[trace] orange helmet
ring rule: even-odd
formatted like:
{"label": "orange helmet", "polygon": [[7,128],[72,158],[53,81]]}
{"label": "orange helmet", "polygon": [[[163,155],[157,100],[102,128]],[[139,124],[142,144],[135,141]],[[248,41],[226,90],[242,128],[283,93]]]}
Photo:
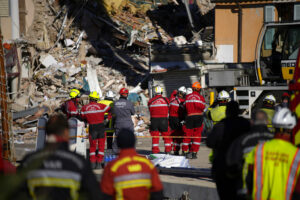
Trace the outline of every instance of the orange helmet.
{"label": "orange helmet", "polygon": [[196,81],[198,82],[194,82],[192,86],[192,88],[199,89],[201,89],[201,85],[200,82]]}

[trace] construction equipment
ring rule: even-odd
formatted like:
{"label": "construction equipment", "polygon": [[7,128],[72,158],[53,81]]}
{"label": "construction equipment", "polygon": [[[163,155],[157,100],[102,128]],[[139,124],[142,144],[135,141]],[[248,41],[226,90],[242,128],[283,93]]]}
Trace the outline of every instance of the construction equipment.
{"label": "construction equipment", "polygon": [[[184,45],[180,47],[175,47],[171,45],[165,45],[158,48],[157,46],[152,47],[150,59],[151,77],[149,84],[150,90],[155,86],[160,85],[168,95],[175,89],[183,85],[189,87],[194,81],[201,80],[201,85],[203,89],[203,93],[206,97],[208,102],[210,91],[214,92],[224,90],[231,91],[231,96],[235,100],[239,101],[242,113],[245,117],[250,118],[252,112],[261,107],[264,96],[272,94],[276,99],[280,99],[283,92],[288,90],[288,82],[293,79],[293,75],[300,42],[300,22],[296,21],[289,23],[265,23],[261,29],[257,42],[256,49],[253,49],[256,55],[253,62],[241,63],[230,63],[218,62],[215,58],[219,55],[213,48],[209,48],[211,43],[204,42],[201,44],[197,43]],[[188,51],[191,46],[196,49],[193,51]],[[208,52],[209,56],[205,56]]]}

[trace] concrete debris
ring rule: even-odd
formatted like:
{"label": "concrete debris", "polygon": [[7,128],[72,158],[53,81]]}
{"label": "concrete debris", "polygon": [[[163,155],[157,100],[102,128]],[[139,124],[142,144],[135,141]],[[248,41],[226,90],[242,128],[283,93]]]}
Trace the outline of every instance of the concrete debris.
{"label": "concrete debris", "polygon": [[41,56],[40,60],[41,64],[47,68],[53,65],[57,65],[57,61],[55,59],[52,55],[45,55]]}
{"label": "concrete debris", "polygon": [[[89,91],[97,91],[103,99],[105,93],[110,90],[117,94],[122,87],[126,87],[137,96],[134,101],[137,113],[134,117],[135,131],[137,135],[147,135],[150,122],[149,112],[146,104],[150,94],[143,83],[147,81],[149,74],[149,47],[151,43],[183,45],[187,43],[190,37],[182,33],[177,33],[172,30],[184,30],[186,34],[189,26],[186,22],[175,27],[166,16],[171,13],[177,15],[176,11],[180,9],[179,17],[187,19],[185,8],[181,1],[171,0],[158,0],[154,2],[149,0],[129,0],[125,1],[119,0],[103,0],[104,4],[100,5],[99,1],[55,1],[33,0],[35,10],[33,22],[26,34],[22,45],[18,47],[23,52],[31,52],[26,54],[26,64],[28,71],[26,75],[22,76],[19,90],[13,99],[13,103],[10,108],[13,112],[13,128],[16,134],[21,136],[16,139],[19,143],[31,137],[36,137],[36,130],[28,129],[37,124],[36,120],[43,115],[51,114],[68,98],[69,90],[75,88],[82,91],[81,102],[87,103]],[[210,0],[196,0],[191,6],[205,4],[209,4]],[[158,65],[151,70],[162,71],[166,70]],[[208,6],[201,8],[204,13],[213,7]],[[118,94],[115,99],[119,98]]]}

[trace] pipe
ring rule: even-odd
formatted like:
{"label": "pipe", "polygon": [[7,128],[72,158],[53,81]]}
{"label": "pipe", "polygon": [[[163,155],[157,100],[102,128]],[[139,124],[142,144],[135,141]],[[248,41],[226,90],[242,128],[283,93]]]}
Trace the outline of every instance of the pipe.
{"label": "pipe", "polygon": [[19,0],[10,0],[10,11],[12,23],[12,40],[20,38],[19,17]]}
{"label": "pipe", "polygon": [[237,3],[238,7],[238,63],[241,63],[242,49],[242,17],[243,13],[242,12],[242,8],[239,3]]}

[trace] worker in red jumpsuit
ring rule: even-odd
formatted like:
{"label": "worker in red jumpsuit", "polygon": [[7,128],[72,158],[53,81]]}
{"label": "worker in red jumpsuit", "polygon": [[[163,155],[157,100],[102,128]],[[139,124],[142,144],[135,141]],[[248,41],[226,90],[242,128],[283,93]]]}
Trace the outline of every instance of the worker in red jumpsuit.
{"label": "worker in red jumpsuit", "polygon": [[[197,157],[197,152],[199,151],[201,139],[201,135],[203,128],[203,113],[206,106],[204,97],[200,95],[201,85],[199,82],[195,82],[192,86],[193,91],[194,92],[186,96],[186,99],[184,103],[187,116],[186,117],[184,129],[185,134],[185,138],[183,140],[182,147],[183,153],[187,158],[196,159]],[[191,148],[189,150],[189,145],[192,140]],[[188,137],[198,137],[192,139]]]}
{"label": "worker in red jumpsuit", "polygon": [[183,86],[179,88],[177,94],[174,98],[170,100],[169,115],[169,127],[170,125],[171,136],[174,136],[175,138],[173,138],[173,147],[174,155],[179,155],[180,147],[182,140],[182,138],[177,138],[175,137],[179,137],[184,135],[182,128],[181,120],[182,122],[184,119],[184,111],[183,104],[185,100],[184,98],[186,93],[186,88]]}
{"label": "worker in red jumpsuit", "polygon": [[[109,110],[110,112],[110,107],[111,106],[98,103],[97,102],[100,98],[98,93],[94,91],[90,93],[89,97],[90,101],[90,103],[82,107],[81,111],[81,115],[82,119],[86,121],[89,125],[89,130],[90,152],[90,159],[91,165],[93,169],[100,168],[101,168],[101,164],[104,156],[105,140],[105,127],[103,122],[104,120],[104,116]],[[96,153],[97,143],[98,145],[98,153],[96,157]]]}
{"label": "worker in red jumpsuit", "polygon": [[80,115],[79,112],[79,107],[78,109],[79,103],[80,91],[76,89],[71,89],[70,92],[69,97],[70,95],[70,99],[65,102],[61,105],[61,109],[64,114],[66,114],[68,119],[72,117],[78,117]]}
{"label": "worker in red jumpsuit", "polygon": [[121,129],[117,137],[117,145],[121,150],[118,158],[113,161],[108,163],[104,170],[101,181],[100,186],[103,196],[102,196],[104,200],[113,199],[140,200],[163,200],[163,187],[158,175],[157,171],[155,167],[150,160],[142,156],[139,156],[135,150],[135,143],[136,139],[132,130],[125,129]]}
{"label": "worker in red jumpsuit", "polygon": [[[158,153],[160,152],[159,145],[159,134],[160,132],[162,136],[170,136],[170,133],[168,125],[169,104],[169,100],[161,95],[163,91],[161,87],[157,86],[156,88],[155,86],[155,94],[156,96],[149,100],[148,105],[150,112],[151,122],[150,129],[150,133],[152,137],[152,152],[154,153]],[[169,154],[172,149],[171,143],[173,141],[168,137],[164,137],[165,152]]]}

